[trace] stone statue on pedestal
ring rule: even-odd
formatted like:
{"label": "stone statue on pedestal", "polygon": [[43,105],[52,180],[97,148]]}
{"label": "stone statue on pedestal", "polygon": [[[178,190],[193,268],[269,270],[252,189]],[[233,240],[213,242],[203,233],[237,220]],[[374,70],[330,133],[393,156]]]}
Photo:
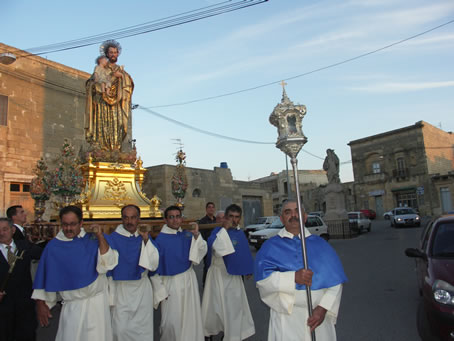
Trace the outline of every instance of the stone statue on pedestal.
{"label": "stone statue on pedestal", "polygon": [[338,220],[345,220],[347,217],[347,213],[345,207],[345,201],[343,193],[343,188],[340,182],[339,173],[339,159],[332,149],[327,149],[327,155],[325,159],[323,164],[323,168],[327,173],[328,180],[328,184],[324,191],[325,195],[326,207],[326,212],[324,218],[329,223],[329,221]]}
{"label": "stone statue on pedestal", "polygon": [[333,183],[340,183],[339,172],[339,159],[335,153],[333,149],[327,149],[326,151],[327,155],[324,161],[323,168],[327,173],[328,181],[330,184]]}

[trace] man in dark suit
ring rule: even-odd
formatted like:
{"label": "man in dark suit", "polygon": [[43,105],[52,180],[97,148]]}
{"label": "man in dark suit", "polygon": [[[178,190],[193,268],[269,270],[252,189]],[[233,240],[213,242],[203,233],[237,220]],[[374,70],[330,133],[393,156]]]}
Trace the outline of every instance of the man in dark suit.
{"label": "man in dark suit", "polygon": [[[35,302],[31,299],[32,289],[32,282],[30,270],[30,264],[32,259],[39,259],[42,249],[26,240],[14,240],[13,238],[16,228],[10,219],[1,217],[0,220],[0,340],[5,341],[34,341],[36,338],[36,333],[37,323],[35,311]],[[12,273],[8,272],[12,266]]]}
{"label": "man in dark suit", "polygon": [[22,206],[20,205],[15,205],[8,208],[6,213],[8,218],[11,219],[16,228],[15,231],[13,238],[15,240],[22,240],[26,238],[26,232],[24,227],[22,226],[25,224],[26,220],[26,213]]}

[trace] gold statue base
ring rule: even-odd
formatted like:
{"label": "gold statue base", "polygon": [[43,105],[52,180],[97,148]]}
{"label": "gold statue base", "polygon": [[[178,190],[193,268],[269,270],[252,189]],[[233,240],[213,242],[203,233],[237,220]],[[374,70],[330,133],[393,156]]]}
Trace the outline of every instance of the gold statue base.
{"label": "gold statue base", "polygon": [[142,186],[146,169],[142,167],[142,162],[139,158],[135,164],[106,162],[94,162],[90,159],[89,161],[81,166],[86,185],[85,190],[81,196],[82,210],[84,219],[116,219],[121,218],[121,208],[126,205],[133,204],[139,207],[141,211],[141,218],[162,218],[162,213],[159,209],[160,199],[155,195],[150,201],[142,191]]}

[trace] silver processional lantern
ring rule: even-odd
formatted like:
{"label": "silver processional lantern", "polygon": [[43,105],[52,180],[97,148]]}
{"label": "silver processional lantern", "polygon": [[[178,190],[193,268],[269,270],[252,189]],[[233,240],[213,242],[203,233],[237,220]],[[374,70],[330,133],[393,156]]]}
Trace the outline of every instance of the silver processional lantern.
{"label": "silver processional lantern", "polygon": [[[306,249],[304,225],[304,218],[302,214],[301,196],[300,196],[298,175],[297,156],[299,152],[307,141],[307,139],[302,130],[302,120],[306,113],[306,106],[293,103],[288,97],[285,90],[286,83],[282,80],[283,93],[281,102],[275,107],[269,118],[270,123],[278,128],[278,138],[275,146],[290,157],[294,175],[296,193],[296,197],[299,214],[299,220],[302,252],[304,268],[308,270],[307,254]],[[312,316],[312,303],[310,286],[306,286],[308,309],[309,318]],[[315,332],[311,332],[312,341],[315,341]]]}

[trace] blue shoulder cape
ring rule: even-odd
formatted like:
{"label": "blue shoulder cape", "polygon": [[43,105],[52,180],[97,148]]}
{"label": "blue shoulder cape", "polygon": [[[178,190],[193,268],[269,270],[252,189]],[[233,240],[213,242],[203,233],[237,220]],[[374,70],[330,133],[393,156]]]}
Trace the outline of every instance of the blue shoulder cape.
{"label": "blue shoulder cape", "polygon": [[191,261],[189,259],[189,255],[193,234],[188,231],[182,231],[175,234],[160,233],[155,240],[160,252],[159,265],[156,272],[162,276],[172,276],[187,271],[191,265]]}
{"label": "blue shoulder cape", "polygon": [[[231,275],[249,275],[253,273],[254,269],[254,262],[250,251],[248,242],[244,233],[242,230],[232,228],[227,230],[227,232],[230,238],[235,251],[234,253],[224,256],[223,258],[227,271]],[[222,227],[217,227],[212,232],[207,242],[208,246],[208,250],[206,262],[206,266],[209,267],[212,259],[212,247],[218,233],[221,231]]]}
{"label": "blue shoulder cape", "polygon": [[[117,266],[112,270],[108,271],[107,276],[111,276],[115,280],[137,280],[141,279],[141,274],[146,270],[139,266],[139,261],[141,249],[142,239],[141,235],[128,237],[122,235],[114,231],[109,235],[105,234],[106,239],[111,248],[118,251],[119,257]],[[149,241],[151,241],[150,237]]]}
{"label": "blue shoulder cape", "polygon": [[[254,277],[256,282],[264,279],[271,275],[274,271],[284,272],[291,271],[296,271],[303,268],[301,241],[299,237],[289,238],[282,238],[278,235],[271,238],[263,244],[256,256]],[[323,239],[316,235],[312,235],[306,238],[306,248],[308,264],[309,269],[313,271],[312,284],[311,289],[316,290],[331,287],[347,281],[342,265],[334,249]],[[301,290],[305,290],[305,285],[296,284],[296,289]]]}
{"label": "blue shoulder cape", "polygon": [[47,244],[42,254],[38,267],[33,285],[33,289],[43,289],[48,292],[52,292],[74,290],[86,287],[95,281],[98,276],[96,269],[98,257],[98,250],[99,246],[98,241],[91,233],[87,233],[83,238],[75,238],[71,241],[64,241],[54,238]]}

